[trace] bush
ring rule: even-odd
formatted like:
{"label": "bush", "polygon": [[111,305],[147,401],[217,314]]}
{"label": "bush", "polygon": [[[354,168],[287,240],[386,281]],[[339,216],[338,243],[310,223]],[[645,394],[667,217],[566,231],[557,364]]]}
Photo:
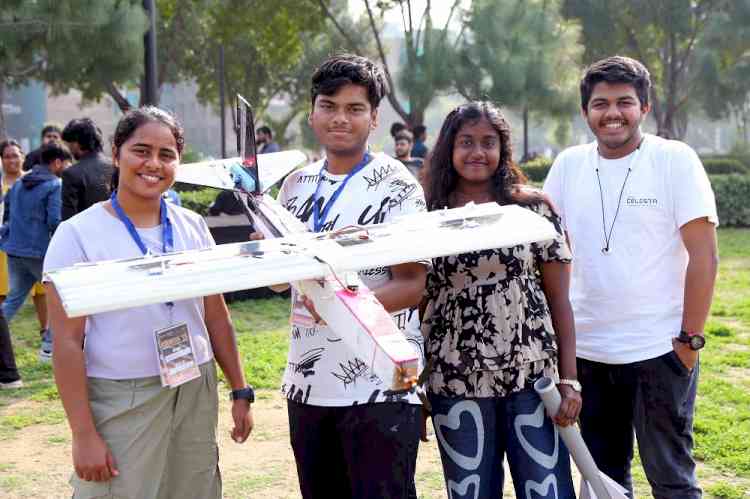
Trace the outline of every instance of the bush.
{"label": "bush", "polygon": [[220,191],[216,189],[208,188],[202,188],[204,189],[178,192],[182,203],[182,206],[204,216],[208,216],[208,208],[213,202]]}
{"label": "bush", "polygon": [[531,182],[544,182],[552,164],[552,160],[545,157],[539,157],[519,165],[521,169]]}
{"label": "bush", "polygon": [[718,213],[720,224],[727,227],[731,226],[738,227],[750,227],[750,175],[729,174],[731,175],[712,175],[710,178],[716,199]]}
{"label": "bush", "polygon": [[728,157],[703,157],[702,161],[706,171],[710,175],[744,174],[750,173],[750,168],[744,164],[739,159]]}

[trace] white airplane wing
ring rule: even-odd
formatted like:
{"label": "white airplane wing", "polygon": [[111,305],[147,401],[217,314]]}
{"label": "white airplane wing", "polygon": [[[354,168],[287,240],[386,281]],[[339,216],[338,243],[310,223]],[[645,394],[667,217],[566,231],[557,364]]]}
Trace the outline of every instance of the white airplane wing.
{"label": "white airplane wing", "polygon": [[494,202],[454,209],[409,215],[389,223],[366,227],[356,227],[331,233],[304,233],[276,239],[221,245],[211,249],[187,251],[159,256],[85,264],[48,272],[45,276],[54,283],[68,315],[74,317],[138,306],[309,279],[319,279],[334,273],[343,277],[346,272],[423,260],[434,257],[484,249],[507,247],[554,238],[556,232],[550,222],[529,210],[516,206],[499,206]]}
{"label": "white airplane wing", "polygon": [[[232,172],[232,168],[242,167],[242,160],[238,157],[234,158],[211,160],[180,165],[177,170],[176,181],[192,184],[222,189],[234,190],[236,186],[235,179]],[[291,150],[273,153],[257,155],[258,168],[261,192],[265,192],[296,168],[307,160],[306,156],[298,150]]]}

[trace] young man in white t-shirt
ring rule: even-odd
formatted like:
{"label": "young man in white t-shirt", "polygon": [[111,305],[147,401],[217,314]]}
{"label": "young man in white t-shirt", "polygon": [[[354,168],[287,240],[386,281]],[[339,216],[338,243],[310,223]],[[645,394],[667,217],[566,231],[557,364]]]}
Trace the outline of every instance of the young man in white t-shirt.
{"label": "young man in white t-shirt", "polygon": [[[388,384],[369,372],[366,360],[358,358],[345,348],[338,333],[315,321],[303,303],[305,298],[293,295],[292,326],[288,362],[281,388],[288,400],[290,437],[296,460],[301,491],[304,498],[415,498],[414,475],[421,420],[420,404],[415,394],[395,393],[387,389]],[[312,109],[308,122],[326,153],[325,158],[291,174],[280,189],[279,200],[289,211],[315,231],[331,231],[351,225],[368,225],[382,223],[396,216],[424,210],[425,204],[421,186],[401,163],[387,155],[369,153],[367,143],[370,132],[377,126],[378,106],[387,89],[381,69],[367,59],[351,55],[340,55],[327,59],[312,76]],[[422,340],[415,308],[424,290],[426,270],[423,264],[409,263],[386,268],[373,268],[359,273],[363,281],[375,294],[422,358]]]}
{"label": "young man in white t-shirt", "polygon": [[704,344],[703,329],[709,311],[717,269],[716,227],[718,223],[714,196],[704,168],[695,152],[687,144],[642,133],[640,126],[650,110],[649,98],[650,78],[646,67],[631,58],[615,56],[596,62],[587,69],[580,84],[582,112],[597,141],[567,149],[557,157],[543,186],[561,214],[574,257],[571,296],[576,325],[578,373],[582,388],[581,432],[599,468],[632,492],[631,468],[634,429],[643,465],[655,498],[697,498],[702,495],[694,474],[692,427],[699,366],[699,351]]}

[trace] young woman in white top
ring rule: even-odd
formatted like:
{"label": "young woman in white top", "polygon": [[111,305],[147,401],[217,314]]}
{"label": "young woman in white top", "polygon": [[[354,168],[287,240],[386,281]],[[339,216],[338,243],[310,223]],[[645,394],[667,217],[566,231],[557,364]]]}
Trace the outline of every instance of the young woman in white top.
{"label": "young woman in white top", "polygon": [[[246,385],[229,313],[221,295],[146,306],[76,318],[67,317],[54,286],[47,282],[51,325],[55,332],[53,366],[56,381],[72,432],[73,476],[74,497],[183,498],[221,498],[216,437],[218,402],[214,356],[222,369],[232,392],[233,439],[240,444],[246,440],[253,426],[251,410],[252,389]],[[52,239],[45,260],[45,272],[79,263],[142,256],[145,252],[158,253],[208,247],[214,244],[205,222],[197,214],[163,201],[162,194],[172,186],[184,144],[183,130],[172,116],[152,106],[131,111],[119,122],[113,138],[113,158],[117,187],[109,201],[98,203],[61,224]],[[159,330],[190,337],[191,354],[201,376],[185,382],[162,386],[166,361],[157,354]],[[121,289],[122,293],[137,293],[138,289]]]}

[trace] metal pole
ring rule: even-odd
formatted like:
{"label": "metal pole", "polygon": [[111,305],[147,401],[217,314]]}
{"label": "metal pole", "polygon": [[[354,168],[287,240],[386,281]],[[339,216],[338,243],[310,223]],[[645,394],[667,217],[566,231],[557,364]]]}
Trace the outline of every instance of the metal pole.
{"label": "metal pole", "polygon": [[144,94],[142,101],[144,105],[158,105],[158,87],[157,64],[156,35],[156,8],[154,0],[143,0],[143,5],[149,18],[149,29],[144,36],[144,64],[145,68],[144,89]]}
{"label": "metal pole", "polygon": [[221,155],[222,158],[226,158],[225,117],[226,112],[225,107],[225,98],[224,65],[224,50],[223,45],[219,45],[219,60],[218,65],[220,109],[220,133]]}

